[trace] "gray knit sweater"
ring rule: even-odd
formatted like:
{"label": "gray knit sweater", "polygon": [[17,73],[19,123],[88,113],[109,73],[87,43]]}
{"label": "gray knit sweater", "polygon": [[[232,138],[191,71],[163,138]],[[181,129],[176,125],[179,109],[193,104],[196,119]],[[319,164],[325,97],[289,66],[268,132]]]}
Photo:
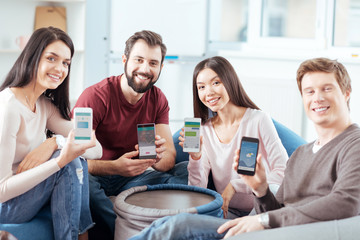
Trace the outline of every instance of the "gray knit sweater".
{"label": "gray knit sweater", "polygon": [[258,213],[262,212],[269,211],[269,223],[272,228],[286,226],[303,224],[313,222],[347,218],[352,216],[359,215],[360,211],[360,128],[355,124],[351,124],[347,129],[325,145],[317,152],[313,153],[312,149],[314,142],[299,147],[292,155],[288,161],[283,182],[278,191],[275,198],[269,190],[264,197],[256,199],[255,207]]}

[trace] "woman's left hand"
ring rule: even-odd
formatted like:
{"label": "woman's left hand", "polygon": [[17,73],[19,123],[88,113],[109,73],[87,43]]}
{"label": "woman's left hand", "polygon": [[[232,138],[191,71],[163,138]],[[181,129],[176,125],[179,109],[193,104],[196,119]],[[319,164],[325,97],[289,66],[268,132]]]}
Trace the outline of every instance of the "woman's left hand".
{"label": "woman's left hand", "polygon": [[57,148],[57,146],[55,138],[47,138],[42,144],[26,155],[22,162],[20,163],[18,168],[17,170],[17,174],[18,174],[25,171],[35,167],[47,161],[52,155]]}
{"label": "woman's left hand", "polygon": [[228,212],[228,208],[230,201],[235,193],[235,190],[231,183],[229,183],[226,187],[222,194],[223,202],[222,208],[224,215],[225,220],[227,217]]}

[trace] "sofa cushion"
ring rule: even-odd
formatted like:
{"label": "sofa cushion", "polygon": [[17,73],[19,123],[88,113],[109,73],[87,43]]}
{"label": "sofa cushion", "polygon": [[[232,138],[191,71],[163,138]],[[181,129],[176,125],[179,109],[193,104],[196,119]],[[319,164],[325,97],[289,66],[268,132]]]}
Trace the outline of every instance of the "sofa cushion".
{"label": "sofa cushion", "polygon": [[0,229],[8,232],[15,236],[19,240],[31,240],[35,239],[40,240],[49,240],[54,239],[54,235],[51,214],[50,205],[46,205],[45,207],[41,209],[37,215],[30,221],[25,223],[19,224],[0,224]]}

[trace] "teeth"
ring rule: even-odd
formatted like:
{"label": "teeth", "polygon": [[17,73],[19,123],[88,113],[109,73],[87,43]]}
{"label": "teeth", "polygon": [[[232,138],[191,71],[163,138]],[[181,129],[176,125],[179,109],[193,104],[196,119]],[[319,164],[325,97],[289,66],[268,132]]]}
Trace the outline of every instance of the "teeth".
{"label": "teeth", "polygon": [[325,107],[321,108],[315,108],[314,111],[317,112],[325,111],[327,108]]}
{"label": "teeth", "polygon": [[214,99],[209,101],[211,103],[213,103],[219,99]]}
{"label": "teeth", "polygon": [[49,74],[49,76],[53,78],[60,79],[60,77],[55,75]]}
{"label": "teeth", "polygon": [[141,75],[137,75],[139,79],[140,78],[142,80],[147,80],[148,78],[148,77]]}

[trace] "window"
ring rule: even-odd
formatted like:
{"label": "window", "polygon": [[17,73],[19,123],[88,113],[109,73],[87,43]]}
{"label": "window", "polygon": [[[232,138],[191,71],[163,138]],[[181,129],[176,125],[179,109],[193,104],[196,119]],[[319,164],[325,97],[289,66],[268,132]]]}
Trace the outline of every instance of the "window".
{"label": "window", "polygon": [[360,30],[359,26],[360,22],[360,0],[336,0],[335,5],[334,25],[334,29],[333,46],[338,47],[360,47]]}
{"label": "window", "polygon": [[275,37],[298,38],[315,38],[316,34],[316,1],[312,0],[263,0],[262,12],[261,37]]}
{"label": "window", "polygon": [[249,9],[248,4],[249,0],[211,0],[210,3],[209,30],[210,50],[212,49],[215,50],[223,48],[238,49],[241,44],[247,42],[248,24],[248,15]]}
{"label": "window", "polygon": [[220,41],[227,41],[234,42],[238,41],[242,42],[246,42],[247,38],[248,11],[248,0],[223,0],[222,2],[223,6],[221,14],[221,24]]}
{"label": "window", "polygon": [[287,54],[289,49],[303,53],[310,53],[307,51],[323,51],[331,50],[332,52],[341,51],[351,51],[352,53],[360,51],[360,13],[360,0],[209,0],[209,46],[209,52],[221,50],[249,51],[258,50],[264,53],[268,52],[271,53],[278,50],[285,55]]}
{"label": "window", "polygon": [[276,48],[281,49],[287,49],[310,50],[325,48],[324,40],[325,25],[325,19],[324,17],[326,10],[323,5],[323,0],[252,0],[250,7],[251,14],[249,20],[249,46],[256,48],[261,48],[272,49]]}

